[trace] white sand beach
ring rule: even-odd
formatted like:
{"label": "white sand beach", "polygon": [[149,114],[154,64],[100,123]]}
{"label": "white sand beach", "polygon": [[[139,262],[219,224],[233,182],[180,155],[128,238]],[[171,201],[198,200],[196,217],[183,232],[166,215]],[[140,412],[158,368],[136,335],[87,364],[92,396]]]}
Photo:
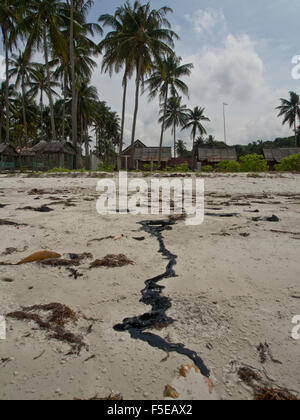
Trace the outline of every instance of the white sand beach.
{"label": "white sand beach", "polygon": [[[50,250],[62,255],[88,253],[94,258],[83,260],[78,267],[72,267],[81,275],[76,278],[67,267],[47,267],[35,262],[24,265],[0,265],[0,316],[23,308],[57,302],[68,306],[78,315],[78,324],[66,326],[75,334],[80,334],[90,350],[83,348],[79,354],[69,354],[71,345],[52,338],[34,322],[7,318],[7,339],[0,341],[0,399],[88,399],[97,395],[104,398],[112,392],[122,394],[125,399],[163,399],[165,386],[178,383],[179,398],[205,399],[208,393],[187,383],[186,390],[176,379],[181,366],[193,362],[188,358],[175,352],[167,353],[142,341],[133,339],[128,332],[116,332],[113,327],[128,318],[146,313],[151,309],[139,301],[146,280],[164,272],[167,262],[158,251],[158,241],[140,229],[139,222],[149,217],[128,215],[100,216],[96,211],[96,186],[98,178],[82,174],[77,176],[61,176],[29,177],[25,175],[0,177],[0,219],[12,221],[27,226],[0,226],[0,262],[15,263],[37,251]],[[266,376],[271,384],[300,392],[300,341],[292,339],[292,318],[300,313],[300,262],[299,258],[300,232],[300,176],[291,174],[233,175],[212,175],[205,176],[205,200],[207,213],[237,213],[237,217],[225,218],[206,216],[203,225],[190,227],[180,221],[163,233],[166,247],[177,256],[176,277],[163,280],[164,293],[173,303],[167,314],[176,321],[167,327],[152,332],[170,343],[181,343],[198,354],[210,371],[214,387],[214,399],[253,399],[253,390],[239,379],[237,371],[240,366],[251,366]],[[117,268],[89,268],[92,261],[102,258],[108,254],[123,254],[135,264]],[[41,213],[30,210],[17,210],[27,206],[38,207],[43,205],[53,208],[53,212]],[[257,347],[261,344],[270,346],[263,364]],[[276,215],[280,222],[252,221],[253,217],[269,217]],[[120,239],[92,240],[123,235]],[[138,242],[134,237],[146,237]]]}

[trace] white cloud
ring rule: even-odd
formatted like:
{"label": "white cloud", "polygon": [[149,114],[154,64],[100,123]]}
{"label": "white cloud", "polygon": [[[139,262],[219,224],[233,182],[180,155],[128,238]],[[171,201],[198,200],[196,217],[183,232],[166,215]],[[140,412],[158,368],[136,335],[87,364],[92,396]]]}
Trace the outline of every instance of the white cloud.
{"label": "white cloud", "polygon": [[226,19],[224,13],[222,9],[216,9],[208,8],[204,10],[202,9],[197,10],[193,15],[187,14],[185,15],[185,19],[193,25],[193,29],[197,34],[201,34],[205,32],[211,33],[214,29],[221,30],[225,30],[227,26]]}
{"label": "white cloud", "polygon": [[0,57],[0,81],[5,80],[5,59],[1,54]]}
{"label": "white cloud", "polygon": [[223,139],[223,128],[222,105],[224,101],[230,105],[227,110],[228,118],[228,137],[231,143],[254,141],[261,138],[267,139],[291,133],[286,127],[282,127],[281,122],[278,118],[275,110],[280,98],[286,94],[285,90],[273,89],[266,81],[264,63],[255,49],[256,45],[247,35],[236,37],[232,35],[228,35],[222,47],[218,48],[204,48],[198,53],[189,57],[185,57],[185,61],[194,62],[195,68],[189,81],[191,99],[194,105],[200,105],[206,107],[206,112],[212,121],[211,124],[212,130],[218,139]]}

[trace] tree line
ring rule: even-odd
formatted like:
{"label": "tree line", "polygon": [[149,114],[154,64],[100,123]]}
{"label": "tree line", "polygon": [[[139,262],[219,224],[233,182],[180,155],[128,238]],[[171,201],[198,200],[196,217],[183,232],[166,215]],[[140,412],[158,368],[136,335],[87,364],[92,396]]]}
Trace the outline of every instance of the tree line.
{"label": "tree line", "polygon": [[[161,150],[166,129],[173,128],[175,150],[177,128],[191,129],[191,136],[194,143],[197,135],[207,133],[202,122],[209,121],[201,107],[190,110],[182,104],[182,96],[188,96],[188,87],[183,79],[191,74],[193,64],[184,64],[175,52],[175,41],[180,38],[172,29],[167,15],[174,11],[166,6],[154,10],[149,3],[127,2],[116,9],[114,15],[102,14],[95,24],[88,21],[89,12],[94,4],[92,0],[3,0],[0,5],[0,24],[5,56],[5,80],[0,87],[0,140],[21,147],[27,147],[41,140],[64,140],[69,137],[78,150],[83,144],[88,155],[92,131],[96,140],[96,151],[100,157],[106,158],[114,154],[117,147],[120,155],[123,149],[128,81],[135,76],[135,102],[131,132],[131,145],[135,140],[140,95],[147,91],[151,100],[158,96],[160,113],[161,134],[159,144]],[[97,89],[91,85],[91,78],[97,66],[97,57],[101,57],[103,72],[111,74],[122,72],[123,97],[121,118],[100,98]],[[36,51],[42,52],[43,63],[33,62]],[[102,35],[100,43],[95,42],[95,35]]]}

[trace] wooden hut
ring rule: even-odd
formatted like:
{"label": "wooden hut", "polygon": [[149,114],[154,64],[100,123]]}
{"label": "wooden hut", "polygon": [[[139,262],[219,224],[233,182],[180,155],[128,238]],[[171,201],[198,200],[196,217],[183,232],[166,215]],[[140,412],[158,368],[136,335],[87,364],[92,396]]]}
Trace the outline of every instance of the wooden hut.
{"label": "wooden hut", "polygon": [[300,148],[264,148],[263,151],[264,156],[268,163],[270,169],[273,170],[276,164],[280,164],[284,158],[300,153]]}
{"label": "wooden hut", "polygon": [[15,148],[9,144],[5,143],[1,144],[0,145],[0,170],[15,170],[17,169],[18,159],[18,154]]}
{"label": "wooden hut", "polygon": [[42,141],[35,146],[30,150],[35,153],[36,169],[41,170],[47,170],[55,168],[75,169],[76,165],[76,150],[72,144],[68,142],[52,141],[48,142]]}
{"label": "wooden hut", "polygon": [[199,148],[198,151],[198,161],[203,165],[211,165],[213,166],[217,164],[222,161],[236,161],[238,160],[236,150],[235,148]]}
{"label": "wooden hut", "polygon": [[[122,152],[121,157],[121,168],[127,170],[131,166],[130,163],[132,149],[131,145],[128,147]],[[137,140],[134,142],[133,149],[133,154],[134,154],[136,149],[143,148],[144,148],[148,147],[139,140]]]}
{"label": "wooden hut", "polygon": [[[135,164],[137,170],[143,170],[145,164],[150,165],[159,164],[159,157],[160,147],[145,147],[143,148],[138,148],[136,149],[133,157]],[[161,161],[162,167],[166,167],[168,162],[172,159],[172,147],[163,147],[161,153]]]}

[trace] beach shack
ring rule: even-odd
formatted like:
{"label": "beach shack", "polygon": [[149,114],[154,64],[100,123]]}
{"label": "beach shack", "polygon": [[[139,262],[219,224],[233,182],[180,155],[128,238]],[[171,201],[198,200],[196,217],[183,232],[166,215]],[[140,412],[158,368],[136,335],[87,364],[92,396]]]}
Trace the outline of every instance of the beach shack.
{"label": "beach shack", "polygon": [[[136,148],[133,159],[135,163],[135,169],[139,170],[143,170],[146,165],[150,165],[150,169],[153,170],[154,165],[159,164],[159,160],[160,147],[145,147],[143,148]],[[163,147],[161,151],[161,164],[163,168],[167,168],[167,164],[172,158],[172,147]]]}
{"label": "beach shack", "polygon": [[18,154],[15,148],[9,144],[5,143],[1,144],[0,145],[0,170],[15,170],[17,169],[18,159]]}
{"label": "beach shack", "polygon": [[270,170],[274,170],[276,164],[280,164],[284,158],[300,153],[300,148],[264,148],[263,150],[263,154],[269,166]]}
{"label": "beach shack", "polygon": [[130,161],[132,154],[132,148],[133,150],[133,156],[134,154],[136,149],[142,148],[146,148],[147,146],[139,140],[136,140],[133,145],[133,148],[131,145],[124,150],[121,155],[121,168],[126,170],[130,168]]}
{"label": "beach shack", "polygon": [[209,165],[213,166],[221,162],[222,161],[236,161],[238,160],[236,150],[235,148],[199,148],[198,151],[198,160],[201,164],[202,165]]}
{"label": "beach shack", "polygon": [[30,149],[35,155],[35,163],[34,165],[36,170],[49,170],[54,168],[75,169],[76,165],[76,150],[74,146],[69,142],[55,141],[42,141]]}

